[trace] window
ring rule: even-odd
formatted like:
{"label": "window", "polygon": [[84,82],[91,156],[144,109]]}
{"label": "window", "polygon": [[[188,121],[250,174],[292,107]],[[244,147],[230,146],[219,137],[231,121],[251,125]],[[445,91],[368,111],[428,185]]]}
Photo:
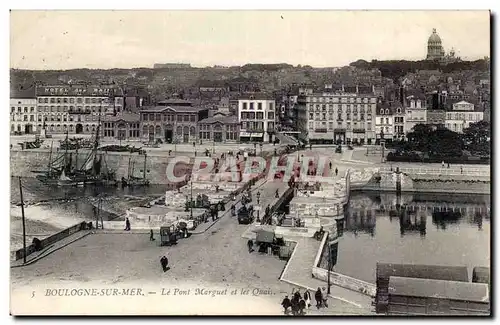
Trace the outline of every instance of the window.
{"label": "window", "polygon": [[38,98],[38,103],[43,103],[43,98]]}
{"label": "window", "polygon": [[270,102],[272,103],[269,103],[269,110],[274,110],[274,103]]}
{"label": "window", "polygon": [[250,109],[250,110],[254,110],[254,103],[252,102],[250,102],[250,107],[249,105]]}
{"label": "window", "polygon": [[15,113],[15,107],[11,107],[11,113]]}
{"label": "window", "polygon": [[382,109],[380,109],[380,114],[383,115],[384,114],[384,110]]}
{"label": "window", "polygon": [[264,113],[262,112],[257,112],[256,115],[256,119],[261,120],[264,118]]}
{"label": "window", "polygon": [[243,102],[242,106],[243,105],[242,109],[245,110],[247,109],[247,103],[246,102]]}
{"label": "window", "polygon": [[389,124],[389,118],[386,118],[386,124]]}
{"label": "window", "polygon": [[271,131],[274,130],[274,122],[268,122],[267,127],[267,131]]}
{"label": "window", "polygon": [[192,122],[196,122],[196,115],[190,115],[190,121]]}
{"label": "window", "polygon": [[262,103],[260,102],[258,103],[257,104],[257,108],[258,110],[262,110]]}
{"label": "window", "polygon": [[55,101],[56,103],[55,98],[50,98],[50,103],[55,103]]}
{"label": "window", "polygon": [[275,118],[274,112],[268,112],[267,115],[267,119],[272,120],[276,119]]}
{"label": "window", "polygon": [[83,99],[80,97],[77,98],[77,103],[79,103],[79,104],[83,103]]}
{"label": "window", "polygon": [[48,103],[48,101],[49,103],[48,98],[44,98],[44,103]]}
{"label": "window", "polygon": [[401,114],[401,108],[397,108],[397,113],[400,114]]}

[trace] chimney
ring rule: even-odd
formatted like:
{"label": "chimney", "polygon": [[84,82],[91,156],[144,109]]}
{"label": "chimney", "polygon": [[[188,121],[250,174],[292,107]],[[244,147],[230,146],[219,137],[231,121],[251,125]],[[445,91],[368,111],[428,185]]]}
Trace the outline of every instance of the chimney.
{"label": "chimney", "polygon": [[342,92],[345,92],[344,84],[342,84]]}
{"label": "chimney", "polygon": [[372,92],[375,93],[375,87],[376,86],[372,85]]}
{"label": "chimney", "polygon": [[356,93],[359,93],[359,87],[360,86],[356,85]]}

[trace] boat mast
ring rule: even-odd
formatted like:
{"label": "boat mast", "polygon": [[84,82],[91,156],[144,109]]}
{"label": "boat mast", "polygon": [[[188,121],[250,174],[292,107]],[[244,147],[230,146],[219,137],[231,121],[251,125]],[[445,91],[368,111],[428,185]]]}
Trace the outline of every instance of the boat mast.
{"label": "boat mast", "polygon": [[50,150],[49,157],[48,167],[47,174],[50,174],[51,172],[52,157],[53,143],[53,139],[51,142],[51,146]]}
{"label": "boat mast", "polygon": [[144,162],[143,177],[144,182],[146,179],[146,163],[147,155],[145,151],[144,154]]}
{"label": "boat mast", "polygon": [[130,167],[131,165],[131,154],[129,155],[128,166],[128,174],[127,178],[130,179],[131,175]]}

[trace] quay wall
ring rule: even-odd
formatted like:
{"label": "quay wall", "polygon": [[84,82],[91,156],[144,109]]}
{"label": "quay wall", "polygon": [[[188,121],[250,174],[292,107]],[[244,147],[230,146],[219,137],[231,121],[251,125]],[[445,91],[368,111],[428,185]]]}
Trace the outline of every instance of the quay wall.
{"label": "quay wall", "polygon": [[[11,176],[32,177],[36,177],[37,174],[33,172],[46,170],[49,162],[50,152],[43,150],[10,150],[10,170]],[[160,155],[148,154],[146,161],[146,178],[153,184],[168,184],[169,182],[166,173],[166,169],[169,161],[174,158],[167,155]],[[118,181],[122,177],[128,178],[129,168],[129,160],[130,154],[117,152],[107,152],[103,157],[103,167],[104,167],[116,172],[116,178]],[[131,155],[131,167],[133,164],[133,176],[139,177],[143,178],[144,162],[144,156],[135,153]],[[177,176],[188,173],[191,168],[190,164],[177,163],[175,170]],[[88,151],[80,150],[78,157],[78,165],[83,164]],[[75,153],[72,156],[73,163],[75,160]],[[53,160],[57,153],[52,153]]]}

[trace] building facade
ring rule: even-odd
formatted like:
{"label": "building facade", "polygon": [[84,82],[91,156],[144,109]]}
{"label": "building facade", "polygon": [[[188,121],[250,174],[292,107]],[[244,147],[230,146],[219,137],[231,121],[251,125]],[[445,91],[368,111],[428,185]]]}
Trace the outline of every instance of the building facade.
{"label": "building facade", "polygon": [[140,140],[141,136],[140,121],[140,116],[138,113],[124,112],[121,114],[115,115],[107,115],[103,117],[101,125],[100,133],[101,137],[106,138],[112,138],[125,141],[132,140]]}
{"label": "building facade", "polygon": [[199,121],[198,125],[199,133],[198,137],[201,143],[207,142],[230,143],[239,141],[240,124],[239,124],[237,116],[233,115],[228,115],[221,113],[217,113],[213,116]]}
{"label": "building facade", "polygon": [[396,102],[394,105],[393,109],[394,115],[393,114],[394,125],[394,129],[393,133],[395,141],[396,140],[403,140],[405,139],[405,135],[407,131],[405,128],[405,107],[400,102]]}
{"label": "building facade", "polygon": [[377,107],[375,121],[375,130],[376,140],[375,144],[380,144],[381,140],[388,141],[392,141],[394,137],[394,125],[393,108],[388,104],[379,105]]}
{"label": "building facade", "polygon": [[471,103],[463,101],[452,104],[453,111],[446,112],[446,117],[445,124],[446,128],[454,132],[460,133],[472,123],[478,122],[484,119],[484,112],[474,110],[475,106]]}
{"label": "building facade", "polygon": [[405,128],[406,133],[412,132],[414,126],[418,124],[427,124],[427,110],[426,103],[425,99],[418,97],[413,96],[409,96],[407,99],[408,106],[405,109],[404,130]]}
{"label": "building facade", "polygon": [[11,92],[10,105],[10,133],[18,135],[23,134],[29,134],[37,132],[40,128],[37,128],[37,116],[36,105],[37,103],[35,95],[35,88],[25,89],[18,89],[15,91]]}
{"label": "building facade", "polygon": [[140,111],[141,136],[143,141],[155,141],[160,140],[169,143],[189,143],[198,141],[198,129],[197,125],[199,121],[208,117],[208,109],[190,106],[158,106],[154,107],[146,107]]}
{"label": "building facade", "polygon": [[276,109],[275,100],[265,96],[254,94],[256,95],[243,96],[238,99],[238,123],[240,123],[240,141],[245,142],[249,141],[264,142],[270,142],[274,141],[274,136],[276,120]]}
{"label": "building facade", "polygon": [[311,143],[341,143],[345,144],[350,143],[370,144],[375,143],[375,119],[377,102],[377,98],[372,94],[366,94],[339,92],[327,92],[323,93],[312,93],[299,95],[297,105],[297,127],[302,140]]}
{"label": "building facade", "polygon": [[36,91],[37,111],[37,129],[44,129],[49,134],[65,133],[68,132],[74,134],[89,134],[95,132],[98,124],[103,116],[120,114],[123,110],[123,93],[121,89],[111,86],[60,85],[56,86],[47,86],[37,87]]}

